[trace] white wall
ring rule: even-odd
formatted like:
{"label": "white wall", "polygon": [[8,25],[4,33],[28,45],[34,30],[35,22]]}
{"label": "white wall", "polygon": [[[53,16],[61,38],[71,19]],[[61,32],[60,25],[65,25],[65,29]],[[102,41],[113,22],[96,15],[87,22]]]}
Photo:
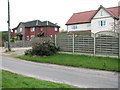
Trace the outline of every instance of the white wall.
{"label": "white wall", "polygon": [[88,24],[91,24],[89,23],[85,23],[87,24],[75,24],[73,25],[77,25],[77,29],[72,29],[72,25],[68,25],[68,32],[71,31],[80,31],[91,30],[91,27],[87,27]]}
{"label": "white wall", "polygon": [[[96,33],[96,32],[105,31],[109,31],[113,29],[113,26],[112,26],[114,22],[114,20],[111,16],[110,18],[106,18],[96,19],[93,19],[91,22],[92,27],[91,25],[91,32]],[[106,20],[106,25],[104,26],[99,26],[98,21],[100,21],[101,20]]]}
{"label": "white wall", "polygon": [[[96,33],[96,32],[105,31],[111,31],[113,29],[114,21],[113,17],[103,9],[100,9],[96,15],[94,17],[91,22],[91,32]],[[102,21],[100,20],[105,20],[106,21],[106,25],[104,26],[99,26],[98,21]],[[101,16],[101,11],[103,11],[103,16]]]}

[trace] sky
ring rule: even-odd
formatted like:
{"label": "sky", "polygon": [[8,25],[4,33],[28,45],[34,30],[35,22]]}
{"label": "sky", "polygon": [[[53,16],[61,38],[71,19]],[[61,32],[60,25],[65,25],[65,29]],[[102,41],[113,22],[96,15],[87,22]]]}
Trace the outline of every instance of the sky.
{"label": "sky", "polygon": [[[18,22],[25,22],[35,20],[45,21],[47,20],[53,22],[51,23],[56,23],[61,27],[60,30],[64,29],[65,31],[67,28],[65,24],[70,18],[73,14],[74,13],[83,12],[85,11],[96,10],[98,9],[100,5],[104,6],[105,8],[118,6],[118,4],[119,0],[9,0],[10,1],[10,27],[11,29],[15,27],[20,23]],[[0,31],[6,31],[8,30],[8,26],[7,22],[8,18],[8,5],[7,0],[0,0],[0,9],[1,13],[0,18]]]}

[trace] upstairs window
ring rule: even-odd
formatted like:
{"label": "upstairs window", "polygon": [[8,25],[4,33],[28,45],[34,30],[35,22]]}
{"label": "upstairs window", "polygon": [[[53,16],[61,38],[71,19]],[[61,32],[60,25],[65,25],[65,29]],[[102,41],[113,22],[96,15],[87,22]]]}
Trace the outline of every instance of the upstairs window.
{"label": "upstairs window", "polygon": [[104,20],[100,20],[102,21],[98,21],[98,25],[101,26],[106,26],[106,21]]}
{"label": "upstairs window", "polygon": [[35,30],[35,28],[31,28],[31,32],[34,32]]}
{"label": "upstairs window", "polygon": [[57,27],[53,28],[56,30],[54,31],[57,31]]}
{"label": "upstairs window", "polygon": [[43,31],[43,28],[41,28],[41,31]]}
{"label": "upstairs window", "polygon": [[100,15],[103,16],[103,11],[102,12],[101,10]]}
{"label": "upstairs window", "polygon": [[20,28],[20,32],[22,32],[22,28]]}
{"label": "upstairs window", "polygon": [[77,25],[72,25],[72,29],[77,29]]}
{"label": "upstairs window", "polygon": [[91,27],[91,24],[87,24],[87,27]]}
{"label": "upstairs window", "polygon": [[17,33],[17,30],[15,30],[15,33]]}

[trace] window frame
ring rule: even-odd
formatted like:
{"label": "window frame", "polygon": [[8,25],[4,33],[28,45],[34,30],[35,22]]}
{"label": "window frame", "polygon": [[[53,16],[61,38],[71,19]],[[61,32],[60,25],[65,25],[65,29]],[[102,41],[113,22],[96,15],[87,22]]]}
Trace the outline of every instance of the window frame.
{"label": "window frame", "polygon": [[101,20],[99,21],[98,22],[98,26],[103,27],[101,26],[106,26],[106,20]]}
{"label": "window frame", "polygon": [[54,30],[57,31],[58,31],[57,27],[55,27]]}
{"label": "window frame", "polygon": [[27,36],[27,40],[29,40],[29,36]]}
{"label": "window frame", "polygon": [[78,28],[77,25],[72,25],[72,29],[74,29],[74,30]]}
{"label": "window frame", "polygon": [[23,28],[20,28],[19,31],[22,32],[23,30]]}
{"label": "window frame", "polygon": [[35,27],[31,27],[33,28],[30,28],[31,32],[34,32],[35,31]]}
{"label": "window frame", "polygon": [[15,33],[17,33],[17,30],[15,30]]}

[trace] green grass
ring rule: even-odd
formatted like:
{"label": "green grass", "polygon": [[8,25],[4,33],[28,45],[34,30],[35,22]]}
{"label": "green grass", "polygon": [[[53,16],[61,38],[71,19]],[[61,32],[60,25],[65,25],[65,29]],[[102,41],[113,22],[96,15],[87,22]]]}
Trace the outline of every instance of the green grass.
{"label": "green grass", "polygon": [[34,57],[30,56],[23,56],[25,55],[16,57],[18,58],[30,61],[45,63],[57,64],[62,65],[68,66],[81,67],[85,68],[98,69],[110,71],[118,71],[118,60],[120,60],[116,58],[100,57],[96,57],[83,55],[79,55],[65,54],[55,54],[57,55],[49,56],[42,56],[44,57],[40,56],[32,56]]}
{"label": "green grass", "polygon": [[6,71],[2,71],[2,88],[76,88],[68,85],[56,83],[51,82],[42,80],[38,80],[30,77],[26,77],[13,73]]}

